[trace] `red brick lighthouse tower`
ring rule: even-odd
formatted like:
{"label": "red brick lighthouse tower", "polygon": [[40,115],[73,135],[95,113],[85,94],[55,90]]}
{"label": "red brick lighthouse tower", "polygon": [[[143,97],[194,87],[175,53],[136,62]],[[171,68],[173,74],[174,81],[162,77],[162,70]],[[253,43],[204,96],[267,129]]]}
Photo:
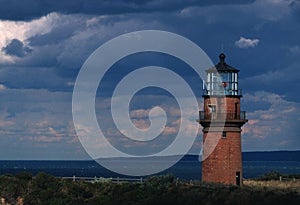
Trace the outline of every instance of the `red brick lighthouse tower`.
{"label": "red brick lighthouse tower", "polygon": [[203,93],[204,103],[204,111],[200,111],[199,116],[200,117],[199,122],[203,128],[203,139],[202,172],[202,181],[207,182],[212,182],[228,184],[242,185],[242,165],[241,142],[241,128],[247,121],[245,111],[241,111],[240,106],[241,91],[238,87],[238,69],[232,67],[225,63],[225,56],[223,53],[219,55],[220,62],[212,68],[206,70],[207,75],[206,86]]}

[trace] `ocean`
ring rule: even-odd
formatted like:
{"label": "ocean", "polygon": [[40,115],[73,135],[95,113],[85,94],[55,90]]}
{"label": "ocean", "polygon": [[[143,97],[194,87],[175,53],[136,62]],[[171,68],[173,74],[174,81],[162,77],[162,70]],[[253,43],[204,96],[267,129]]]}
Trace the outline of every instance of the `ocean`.
{"label": "ocean", "polygon": [[[71,160],[67,161],[57,160],[0,160],[0,175],[7,174],[14,174],[25,171],[30,172],[34,175],[40,172],[45,172],[52,175],[60,177],[70,177],[74,176],[81,177],[128,177],[108,170],[94,161],[79,161]],[[254,178],[259,177],[271,171],[276,171],[285,174],[300,174],[300,151],[290,151],[286,152],[249,152],[243,153],[243,178]],[[180,161],[170,168],[158,174],[171,174],[180,179],[191,180],[201,180],[201,163],[198,159],[198,156],[188,155],[183,157]]]}

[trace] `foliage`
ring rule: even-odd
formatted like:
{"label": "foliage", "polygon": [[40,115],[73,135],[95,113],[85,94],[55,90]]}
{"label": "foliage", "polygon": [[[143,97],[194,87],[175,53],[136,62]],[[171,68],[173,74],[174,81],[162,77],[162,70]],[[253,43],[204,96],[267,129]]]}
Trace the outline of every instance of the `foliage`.
{"label": "foliage", "polygon": [[21,180],[31,180],[33,176],[32,175],[31,173],[27,172],[22,172],[18,173],[14,176],[17,178]]}
{"label": "foliage", "polygon": [[103,181],[94,183],[82,181],[74,181],[66,179],[54,177],[45,173],[39,173],[33,178],[30,173],[20,173],[15,176],[0,176],[0,196],[5,197],[8,201],[15,202],[18,197],[23,197],[25,205],[58,205],[62,204],[66,205],[70,204],[74,205],[119,204],[129,205],[142,204],[170,204],[174,205],[179,204],[201,204],[205,205],[218,204],[241,204],[245,205],[252,204],[300,204],[300,193],[287,189],[269,189],[268,187],[248,186],[241,187],[216,184],[199,184],[197,185],[181,181],[177,182],[172,175],[154,176],[150,177],[143,183],[129,183],[124,182],[120,183],[107,182]]}
{"label": "foliage", "polygon": [[265,181],[272,180],[278,180],[281,178],[279,177],[291,179],[295,178],[296,179],[300,179],[300,174],[284,174],[274,171],[270,171],[272,172],[269,172],[265,174],[259,178],[257,179],[260,180],[267,180]]}
{"label": "foliage", "polygon": [[265,174],[258,179],[262,180],[278,180],[280,176],[282,176],[279,172],[273,171],[274,172],[269,172]]}

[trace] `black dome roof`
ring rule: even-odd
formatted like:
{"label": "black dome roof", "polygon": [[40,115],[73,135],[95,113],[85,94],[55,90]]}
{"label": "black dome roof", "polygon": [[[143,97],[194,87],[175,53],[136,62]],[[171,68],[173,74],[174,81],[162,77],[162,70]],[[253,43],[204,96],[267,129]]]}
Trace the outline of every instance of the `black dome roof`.
{"label": "black dome roof", "polygon": [[239,72],[239,70],[227,64],[226,65],[225,58],[226,57],[224,53],[219,54],[220,62],[213,67],[208,69],[208,70],[205,71],[208,72],[217,72],[215,71],[222,72]]}

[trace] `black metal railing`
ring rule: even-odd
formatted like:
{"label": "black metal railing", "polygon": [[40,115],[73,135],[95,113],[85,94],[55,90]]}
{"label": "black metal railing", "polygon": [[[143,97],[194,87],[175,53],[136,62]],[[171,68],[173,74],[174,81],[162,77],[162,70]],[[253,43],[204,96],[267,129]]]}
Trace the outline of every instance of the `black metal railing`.
{"label": "black metal railing", "polygon": [[202,93],[202,95],[207,96],[242,96],[242,91],[241,89],[235,90],[226,89],[222,90],[210,90],[204,89]]}
{"label": "black metal railing", "polygon": [[246,111],[236,112],[208,112],[210,113],[203,111],[199,111],[199,120],[219,120],[217,119],[223,120],[221,119],[228,120],[246,120]]}

